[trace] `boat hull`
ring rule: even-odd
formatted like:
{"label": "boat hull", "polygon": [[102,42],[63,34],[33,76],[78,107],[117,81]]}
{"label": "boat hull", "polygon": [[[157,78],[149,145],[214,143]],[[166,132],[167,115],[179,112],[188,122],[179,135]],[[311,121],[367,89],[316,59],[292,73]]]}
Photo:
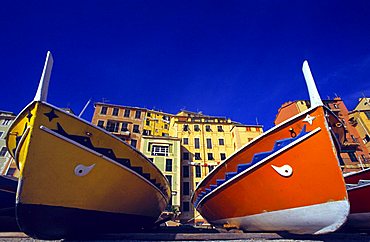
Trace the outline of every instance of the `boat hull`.
{"label": "boat hull", "polygon": [[[335,231],[344,223],[349,212],[349,205],[343,177],[339,165],[336,149],[327,126],[325,108],[317,107],[297,116],[268,132],[232,156],[217,170],[202,182],[196,189],[193,202],[200,213],[207,221],[217,226],[234,227],[248,231],[285,231],[302,234],[320,234]],[[258,149],[258,156],[264,156],[259,160],[252,162],[257,158],[252,158]],[[318,211],[325,211],[326,216],[322,216]],[[296,131],[296,135],[290,136],[292,130]],[[249,164],[243,165],[249,160],[253,161]],[[240,169],[244,166],[249,166],[244,170]],[[216,180],[224,177],[224,181]],[[308,213],[312,216],[304,216]]]}
{"label": "boat hull", "polygon": [[16,204],[16,212],[17,220],[21,230],[34,238],[47,239],[56,239],[86,236],[102,233],[113,232],[135,229],[140,229],[154,223],[167,205],[170,197],[170,190],[168,182],[161,172],[153,164],[137,151],[104,131],[58,109],[46,103],[34,102],[14,121],[8,141],[8,146],[20,169],[20,173]]}

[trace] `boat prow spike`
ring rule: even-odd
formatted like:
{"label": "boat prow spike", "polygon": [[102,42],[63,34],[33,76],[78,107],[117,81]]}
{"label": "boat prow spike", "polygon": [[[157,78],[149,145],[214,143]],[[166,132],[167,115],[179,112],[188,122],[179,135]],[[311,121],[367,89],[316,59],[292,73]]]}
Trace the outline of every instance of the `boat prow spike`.
{"label": "boat prow spike", "polygon": [[318,92],[316,85],[314,80],[309,66],[307,60],[305,60],[303,64],[302,70],[304,75],[308,90],[310,98],[311,107],[323,106],[323,103]]}
{"label": "boat prow spike", "polygon": [[34,101],[45,101],[46,103],[47,99],[48,89],[51,72],[53,64],[53,59],[52,55],[50,51],[48,51],[47,54],[45,62],[44,67],[41,78],[39,84],[38,89],[34,98]]}

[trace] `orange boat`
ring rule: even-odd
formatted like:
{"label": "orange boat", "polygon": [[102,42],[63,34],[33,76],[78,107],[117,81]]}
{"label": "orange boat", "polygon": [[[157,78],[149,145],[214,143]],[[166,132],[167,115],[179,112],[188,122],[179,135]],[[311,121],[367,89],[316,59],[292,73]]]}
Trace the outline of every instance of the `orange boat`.
{"label": "orange boat", "polygon": [[[329,122],[342,123],[328,108],[324,107],[317,90],[307,62],[302,65],[311,100],[311,108],[289,119],[266,132],[237,151],[210,173],[203,181],[199,183],[192,197],[192,202],[201,215],[210,223],[215,226],[228,228],[233,227],[246,231],[286,231],[299,234],[321,234],[335,231],[345,222],[349,212],[349,203],[345,185],[338,159],[339,144],[344,136],[334,135],[334,130],[329,129]],[[337,124],[338,129],[342,126]],[[340,129],[336,134],[341,133]]]}

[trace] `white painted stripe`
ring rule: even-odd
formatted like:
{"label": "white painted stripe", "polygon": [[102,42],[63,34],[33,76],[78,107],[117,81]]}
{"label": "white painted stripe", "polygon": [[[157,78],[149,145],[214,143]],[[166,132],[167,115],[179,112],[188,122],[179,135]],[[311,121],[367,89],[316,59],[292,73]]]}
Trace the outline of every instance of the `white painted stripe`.
{"label": "white painted stripe", "polygon": [[63,136],[44,126],[40,126],[40,129],[44,131],[49,134],[50,134],[67,142],[80,148],[101,158],[118,166],[128,171],[134,175],[145,181],[147,183],[161,193],[161,194],[165,199],[167,201],[166,197],[162,191],[144,177],[134,171],[106,156],[80,144],[79,143],[72,140]]}
{"label": "white painted stripe", "polygon": [[17,145],[15,152],[14,157],[15,162],[19,170],[19,160],[18,162],[20,150],[23,145],[24,142],[30,130],[30,129],[29,125],[26,129],[19,142]]}
{"label": "white painted stripe", "polygon": [[234,181],[234,180],[239,178],[239,177],[244,175],[254,168],[262,165],[275,157],[280,154],[300,143],[317,133],[321,130],[320,126],[307,134],[299,138],[288,145],[282,148],[268,156],[259,162],[253,165],[242,172],[233,177],[229,180],[226,181],[222,184],[210,192],[199,201],[196,207],[197,208],[198,207],[200,203],[202,203],[204,199],[210,196],[223,187],[228,185]]}
{"label": "white painted stripe", "polygon": [[349,213],[350,206],[348,200],[341,200],[343,201],[328,202],[326,203],[281,210],[262,213],[254,215],[232,218],[223,219],[209,222],[214,225],[222,226],[226,224],[231,225],[246,231],[286,231],[297,234],[323,234],[335,231],[340,228],[346,220]]}

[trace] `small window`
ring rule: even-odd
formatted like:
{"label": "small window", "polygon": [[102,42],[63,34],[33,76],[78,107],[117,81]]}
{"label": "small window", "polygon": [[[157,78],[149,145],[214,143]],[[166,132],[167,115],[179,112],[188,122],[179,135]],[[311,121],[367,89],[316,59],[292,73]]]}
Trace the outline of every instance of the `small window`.
{"label": "small window", "polygon": [[370,138],[369,135],[368,136],[367,133],[363,139],[364,144],[368,144],[366,143],[370,142]]}
{"label": "small window", "polygon": [[364,111],[364,112],[367,117],[367,119],[369,119],[370,121],[370,111]]}
{"label": "small window", "polygon": [[207,138],[206,140],[207,144],[207,149],[212,149],[212,142],[211,138]]}
{"label": "small window", "polygon": [[201,167],[202,166],[198,165],[196,166],[195,167],[195,177],[200,178],[201,176]]}
{"label": "small window", "polygon": [[154,163],[154,158],[147,158],[153,163]]}
{"label": "small window", "polygon": [[217,126],[218,133],[219,132],[223,132],[223,130],[222,126]]}
{"label": "small window", "polygon": [[130,117],[130,109],[125,109],[124,113],[124,117]]}
{"label": "small window", "polygon": [[182,203],[182,211],[185,212],[189,212],[190,210],[190,203],[185,201]]}
{"label": "small window", "polygon": [[131,139],[131,146],[135,148],[137,147],[137,140],[133,139]]}
{"label": "small window", "polygon": [[11,119],[10,121],[10,119],[6,119],[2,120],[2,121],[1,125],[5,125],[5,126],[10,124]]}
{"label": "small window", "polygon": [[112,132],[118,132],[119,129],[119,125],[120,123],[116,121],[110,120],[108,120],[106,128],[107,131]]}
{"label": "small window", "polygon": [[200,147],[200,139],[198,138],[194,138],[194,145],[196,149],[199,149]]}
{"label": "small window", "polygon": [[206,128],[206,132],[211,132],[212,131],[210,125],[206,125],[205,128]]}
{"label": "small window", "polygon": [[188,152],[184,152],[183,155],[183,160],[189,160],[189,153]]}
{"label": "small window", "polygon": [[189,127],[188,124],[184,124],[183,127],[183,131],[189,131]]}
{"label": "small window", "polygon": [[219,145],[224,145],[224,139],[220,138],[219,141]]}
{"label": "small window", "polygon": [[4,132],[2,131],[0,131],[0,138],[2,138]]}
{"label": "small window", "polygon": [[150,126],[150,121],[148,120],[146,120],[146,125],[149,126]]}
{"label": "small window", "polygon": [[143,133],[143,135],[147,135],[147,136],[151,135],[151,130],[145,130],[144,128]]}
{"label": "small window", "polygon": [[148,112],[147,115],[147,117],[151,117],[151,113]]}
{"label": "small window", "polygon": [[154,145],[152,146],[151,155],[154,156],[168,156],[169,150],[169,146],[159,145]]}
{"label": "small window", "polygon": [[182,190],[183,195],[189,195],[190,193],[190,189],[189,182],[183,182],[183,190],[182,188],[183,192]]}
{"label": "small window", "polygon": [[201,158],[200,153],[195,153],[194,156],[195,160],[201,160]]}
{"label": "small window", "polygon": [[357,162],[358,160],[354,152],[348,152],[348,154],[350,158],[351,161],[353,162]]}
{"label": "small window", "polygon": [[6,176],[13,176],[15,173],[17,169],[15,168],[9,168],[7,172],[6,171]]}
{"label": "small window", "polygon": [[169,128],[168,124],[164,124],[163,128],[167,130],[169,129]]}
{"label": "small window", "polygon": [[123,132],[128,131],[128,123],[124,122],[122,122],[121,131],[125,131]]}
{"label": "small window", "polygon": [[183,138],[183,143],[184,145],[188,145],[188,138]]}
{"label": "small window", "polygon": [[210,172],[216,167],[214,165],[208,165],[209,172]]}
{"label": "small window", "polygon": [[107,114],[107,109],[109,109],[105,106],[103,106],[102,105],[100,114],[105,115]]}
{"label": "small window", "polygon": [[139,129],[139,125],[134,125],[133,128],[133,132],[136,133],[140,133]]}
{"label": "small window", "polygon": [[207,153],[207,156],[208,160],[214,160],[213,155],[213,153]]}
{"label": "small window", "polygon": [[183,178],[188,178],[189,176],[189,166],[183,166]]}
{"label": "small window", "polygon": [[0,155],[1,157],[5,156],[6,152],[7,152],[7,148],[6,147],[2,147],[0,151]]}
{"label": "small window", "polygon": [[166,164],[165,171],[171,172],[172,170],[172,159],[166,159]]}
{"label": "small window", "polygon": [[114,116],[118,116],[119,110],[119,108],[113,108],[112,116],[113,115]]}
{"label": "small window", "polygon": [[358,142],[355,136],[353,135],[351,135],[351,137],[354,143],[358,143]]}
{"label": "small window", "polygon": [[98,120],[98,122],[97,126],[103,128],[104,128],[104,121],[102,120]]}
{"label": "small window", "polygon": [[253,131],[252,130],[251,127],[246,127],[246,131],[249,132]]}
{"label": "small window", "polygon": [[196,132],[200,131],[199,125],[195,124],[197,125],[194,125],[194,131],[198,131]]}
{"label": "small window", "polygon": [[225,160],[226,158],[226,154],[224,153],[220,153],[220,156],[221,160]]}
{"label": "small window", "polygon": [[135,117],[135,119],[140,119],[141,115],[141,110],[136,110]]}

